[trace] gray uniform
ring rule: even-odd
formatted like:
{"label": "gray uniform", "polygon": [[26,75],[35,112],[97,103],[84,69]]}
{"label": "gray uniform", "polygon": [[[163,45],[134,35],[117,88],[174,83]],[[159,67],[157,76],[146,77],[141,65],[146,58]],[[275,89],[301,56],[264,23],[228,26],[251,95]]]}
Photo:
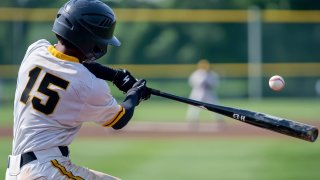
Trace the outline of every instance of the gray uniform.
{"label": "gray uniform", "polygon": [[[203,69],[199,69],[194,72],[193,72],[189,78],[189,84],[192,88],[192,90],[189,98],[192,99],[208,103],[213,103],[217,104],[218,103],[218,99],[216,94],[215,89],[219,84],[219,76],[216,72],[212,71],[207,71]],[[199,118],[200,108],[192,106],[189,106],[187,114],[187,120],[191,121],[195,121],[199,120]]]}

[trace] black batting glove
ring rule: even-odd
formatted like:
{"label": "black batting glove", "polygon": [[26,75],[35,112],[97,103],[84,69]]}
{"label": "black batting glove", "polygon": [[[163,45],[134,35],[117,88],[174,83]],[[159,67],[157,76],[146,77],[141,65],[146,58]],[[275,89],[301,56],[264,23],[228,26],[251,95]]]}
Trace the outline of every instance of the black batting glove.
{"label": "black batting glove", "polygon": [[119,69],[114,77],[113,81],[112,81],[117,87],[117,88],[125,93],[130,89],[134,86],[133,85],[137,82],[137,79],[136,79],[132,76],[130,72],[124,69]]}
{"label": "black batting glove", "polygon": [[149,99],[151,94],[150,90],[146,87],[146,80],[142,79],[141,79],[135,83],[132,88],[128,90],[127,95],[128,96],[132,94],[136,94],[138,97],[138,102],[137,104],[142,101],[145,100]]}

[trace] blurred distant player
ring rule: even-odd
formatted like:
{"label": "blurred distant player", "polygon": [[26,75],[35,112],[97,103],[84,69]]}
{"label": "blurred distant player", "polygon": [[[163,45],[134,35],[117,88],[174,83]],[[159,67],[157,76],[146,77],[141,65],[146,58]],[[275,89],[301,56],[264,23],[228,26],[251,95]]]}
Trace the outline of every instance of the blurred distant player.
{"label": "blurred distant player", "polygon": [[[218,104],[218,98],[216,92],[216,88],[218,87],[219,83],[219,76],[217,73],[210,69],[210,65],[207,59],[202,59],[198,62],[197,66],[197,70],[192,73],[188,80],[189,84],[192,88],[192,90],[190,95],[190,99],[192,99],[203,102],[214,104]],[[187,120],[190,122],[198,122],[200,118],[200,108],[193,106],[190,105],[188,108],[187,115]],[[218,116],[219,120],[223,117]]]}
{"label": "blurred distant player", "polygon": [[[69,157],[69,146],[77,135],[84,122],[93,122],[102,127],[109,127],[117,130],[125,127],[132,117],[136,106],[142,101],[149,98],[150,94],[146,86],[146,81],[142,79],[138,81],[127,71],[112,69],[94,62],[107,53],[108,45],[120,46],[120,42],[113,34],[116,22],[115,14],[109,6],[99,0],[70,0],[58,12],[52,30],[57,38],[57,44],[52,44],[43,39],[36,42],[29,46],[19,69],[14,104],[14,121],[12,153],[9,157],[5,180],[19,180],[23,179],[34,180],[62,180],[69,179],[80,180],[84,179],[91,180],[116,180],[116,177],[73,164]],[[112,95],[106,82],[102,78],[113,82],[121,90],[127,94],[123,102],[118,103]],[[88,153],[95,153],[92,149],[88,149]],[[107,158],[105,163],[110,163]]]}

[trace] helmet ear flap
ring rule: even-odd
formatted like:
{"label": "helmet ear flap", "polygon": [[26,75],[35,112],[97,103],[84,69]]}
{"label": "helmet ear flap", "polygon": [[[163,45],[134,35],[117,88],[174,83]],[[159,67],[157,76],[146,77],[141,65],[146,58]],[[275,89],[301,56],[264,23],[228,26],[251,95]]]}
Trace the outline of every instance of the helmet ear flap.
{"label": "helmet ear flap", "polygon": [[97,46],[96,45],[93,49],[94,56],[97,58],[99,58],[105,54],[107,53],[107,46],[103,48],[101,48]]}

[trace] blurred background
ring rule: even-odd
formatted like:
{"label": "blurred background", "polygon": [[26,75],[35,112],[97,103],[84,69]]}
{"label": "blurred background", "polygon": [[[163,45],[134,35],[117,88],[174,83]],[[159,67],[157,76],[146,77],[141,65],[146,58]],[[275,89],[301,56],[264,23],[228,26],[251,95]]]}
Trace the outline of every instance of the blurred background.
{"label": "blurred background", "polygon": [[[284,97],[306,97],[313,98],[317,96],[315,85],[320,76],[320,55],[318,51],[320,35],[320,11],[319,13],[320,2],[309,0],[273,0],[269,1],[259,0],[230,0],[226,1],[218,0],[185,1],[153,0],[128,0],[126,1],[107,1],[115,10],[118,19],[115,34],[122,42],[121,48],[110,47],[107,55],[98,61],[116,67],[128,68],[139,78],[144,78],[155,84],[178,94],[187,96],[190,90],[187,84],[186,80],[195,67],[195,63],[200,59],[208,59],[212,64],[212,68],[218,72],[223,79],[218,90],[220,96],[224,98],[260,98],[278,96],[280,94],[270,91],[267,82],[271,75],[278,74],[283,76],[287,82],[286,87],[280,95]],[[0,58],[1,68],[0,75],[3,92],[11,92],[17,74],[17,70],[27,48],[32,42],[44,38],[55,44],[56,40],[51,29],[57,10],[65,1],[3,0],[0,4],[0,36],[2,40],[0,44]],[[12,93],[4,93],[1,98],[1,102],[12,102]]]}
{"label": "blurred background", "polygon": [[[108,53],[98,62],[117,68],[129,69],[138,78],[146,78],[149,86],[187,98],[192,88],[188,84],[188,77],[195,70],[198,59],[206,59],[210,62],[212,69],[220,75],[220,85],[216,91],[221,103],[226,105],[265,112],[301,121],[318,121],[320,89],[320,1],[308,0],[203,0],[199,1],[189,0],[115,0],[106,2],[114,9],[117,19],[115,34],[122,43],[120,48],[110,47]],[[20,63],[28,46],[39,39],[47,39],[53,44],[57,42],[51,30],[57,11],[67,1],[59,0],[1,0],[0,7],[0,127],[9,128],[12,124],[12,108],[17,74]],[[177,173],[176,179],[193,179],[198,176],[208,180],[217,175],[218,179],[315,179],[320,178],[320,173],[310,166],[310,163],[316,167],[320,166],[319,143],[312,145],[295,141],[289,143],[290,149],[281,150],[277,149],[285,142],[274,140],[268,140],[264,143],[246,139],[242,141],[230,141],[226,143],[221,140],[214,141],[224,147],[218,153],[232,152],[226,150],[237,149],[239,145],[250,147],[250,153],[243,147],[244,156],[234,153],[232,159],[239,160],[238,164],[230,161],[213,165],[217,171],[208,171],[210,164],[202,168],[213,174],[206,175],[184,173],[186,168],[180,171],[163,170],[164,174]],[[186,105],[176,103],[152,96],[152,101],[145,102],[136,113],[135,121],[151,121],[168,122],[185,120]],[[286,80],[286,87],[280,92],[272,91],[268,85],[269,78],[276,74],[280,75]],[[107,170],[131,179],[139,179],[137,171],[127,174],[111,167]],[[273,176],[263,173],[263,167],[275,172],[291,163],[292,167]],[[152,148],[173,147],[173,142],[162,141]],[[304,165],[309,168],[305,174],[289,174]],[[234,176],[226,173],[229,166],[239,169],[239,174]],[[249,169],[255,167],[260,164],[262,174],[250,174]],[[121,100],[124,95],[110,84],[115,97]],[[8,133],[1,140],[7,148],[6,152],[10,151]],[[247,165],[240,165],[243,159],[259,158]],[[267,158],[263,149],[268,149],[268,154],[274,158],[264,164]],[[208,149],[208,143],[201,141],[198,147]],[[168,177],[150,170],[155,177]],[[83,140],[76,143],[77,145],[89,143]],[[186,141],[181,147],[191,148]],[[294,153],[301,153],[304,158],[294,156]],[[124,142],[128,147],[137,143]],[[172,156],[179,157],[177,148]],[[200,165],[205,165],[196,154]],[[116,142],[113,147],[122,148]],[[186,152],[186,157],[195,157]],[[208,113],[203,119],[210,119]],[[215,153],[213,158],[220,158]],[[202,169],[191,165],[196,170]],[[7,159],[3,155],[1,161]],[[88,164],[93,167],[96,163]],[[285,155],[290,151],[289,156]]]}

